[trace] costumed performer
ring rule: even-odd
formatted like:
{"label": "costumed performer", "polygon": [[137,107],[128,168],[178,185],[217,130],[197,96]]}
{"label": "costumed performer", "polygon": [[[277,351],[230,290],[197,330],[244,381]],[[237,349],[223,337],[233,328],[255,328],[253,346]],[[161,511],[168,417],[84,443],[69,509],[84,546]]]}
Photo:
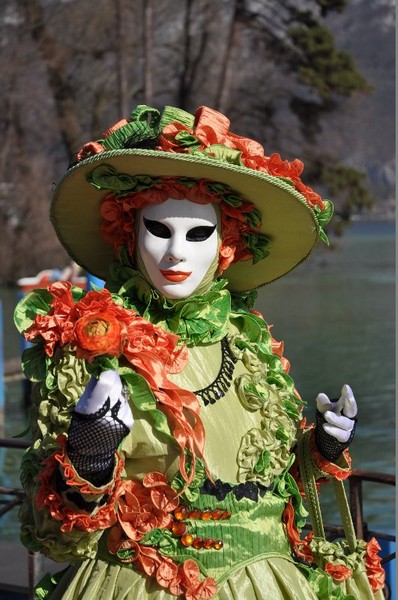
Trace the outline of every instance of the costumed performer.
{"label": "costumed performer", "polygon": [[315,488],[303,486],[303,473],[314,481],[343,480],[351,471],[347,448],[354,434],[357,406],[350,386],[343,386],[340,400],[333,402],[324,394],[318,395],[316,426],[306,426],[301,418],[304,402],[295,389],[281,343],[275,342],[265,321],[253,308],[257,288],[282,277],[308,257],[319,238],[327,242],[324,228],[332,214],[332,206],[301,181],[302,163],[283,161],[277,153],[267,157],[261,144],[231,133],[227,117],[205,106],[193,115],[171,106],[162,111],[139,105],[127,119],[119,122],[98,140],[84,145],[52,194],[51,221],[60,240],[73,260],[85,270],[106,281],[105,289],[81,290],[64,281],[30,293],[16,308],[15,323],[32,346],[23,356],[24,373],[35,382],[32,444],[24,457],[20,476],[27,496],[20,512],[22,542],[29,548],[71,565],[66,571],[43,579],[35,590],[39,598],[74,600],[205,598],[260,600],[365,599],[382,598],[383,573],[377,554],[377,541],[334,544],[324,539],[321,529],[301,537],[307,514],[301,498]]}

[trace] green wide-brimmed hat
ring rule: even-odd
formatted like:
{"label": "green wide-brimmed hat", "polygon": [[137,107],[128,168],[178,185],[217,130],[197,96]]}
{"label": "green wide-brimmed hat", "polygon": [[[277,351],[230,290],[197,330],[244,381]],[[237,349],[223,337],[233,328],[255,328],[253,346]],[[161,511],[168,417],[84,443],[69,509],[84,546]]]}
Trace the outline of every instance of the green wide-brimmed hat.
{"label": "green wide-brimmed hat", "polygon": [[332,217],[332,203],[323,199],[301,181],[300,175],[304,167],[300,160],[283,161],[278,154],[265,155],[263,147],[253,140],[239,136],[229,131],[230,122],[224,115],[208,107],[200,107],[193,115],[174,107],[167,107],[161,112],[154,108],[141,105],[132,112],[129,119],[121,121],[103,135],[102,139],[84,145],[77,154],[75,162],[54,188],[51,201],[51,221],[61,242],[73,260],[90,273],[106,281],[111,262],[115,258],[113,248],[104,241],[100,231],[101,223],[100,206],[104,197],[112,191],[121,195],[139,190],[139,182],[161,177],[182,177],[211,180],[228,186],[237,194],[257,207],[261,214],[261,232],[270,240],[267,257],[257,262],[247,260],[231,264],[222,276],[227,277],[231,291],[247,291],[278,279],[293,269],[307,258],[320,238],[327,242],[323,228]]}

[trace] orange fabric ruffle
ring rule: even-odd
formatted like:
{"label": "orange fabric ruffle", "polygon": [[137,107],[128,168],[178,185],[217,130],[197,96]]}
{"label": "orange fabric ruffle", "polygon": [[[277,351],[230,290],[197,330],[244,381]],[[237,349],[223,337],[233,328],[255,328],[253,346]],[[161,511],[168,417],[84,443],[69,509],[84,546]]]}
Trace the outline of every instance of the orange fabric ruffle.
{"label": "orange fabric ruffle", "polygon": [[[79,477],[67,457],[65,448],[66,442],[66,437],[62,435],[57,438],[57,442],[61,446],[61,450],[44,461],[44,468],[39,477],[41,484],[36,497],[36,505],[40,509],[47,505],[54,520],[62,522],[61,531],[68,534],[73,528],[91,533],[95,531],[110,528],[116,521],[115,506],[120,490],[120,474],[125,464],[118,453],[117,456],[118,462],[114,478],[111,483],[101,488],[96,488]],[[67,485],[79,488],[80,493],[85,494],[101,496],[109,493],[109,498],[106,504],[98,509],[92,516],[79,509],[65,506],[61,496],[54,488],[54,476],[59,465],[62,465]]]}
{"label": "orange fabric ruffle", "polygon": [[170,529],[173,522],[172,513],[179,505],[179,500],[175,491],[168,484],[163,474],[156,472],[146,474],[142,482],[132,481],[127,481],[122,484],[122,489],[119,498],[117,521],[110,531],[107,537],[107,545],[110,553],[117,556],[122,563],[134,563],[135,567],[150,577],[155,577],[158,584],[162,587],[169,590],[171,594],[178,596],[184,595],[187,600],[199,600],[213,597],[217,591],[216,583],[212,578],[208,577],[201,581],[199,568],[195,561],[189,559],[178,566],[172,559],[160,554],[157,549],[147,544],[140,543],[144,536],[154,530]]}
{"label": "orange fabric ruffle", "polygon": [[293,182],[296,189],[304,196],[311,207],[317,206],[324,210],[325,205],[319,195],[301,181],[300,177],[304,168],[302,161],[298,159],[292,161],[282,160],[279,154],[275,153],[265,157],[263,146],[254,140],[237,135],[229,131],[230,120],[218,111],[202,105],[196,112],[194,125],[191,129],[179,122],[171,123],[164,128],[159,137],[159,145],[157,149],[167,152],[187,153],[191,150],[179,142],[178,135],[182,132],[186,132],[198,140],[200,146],[195,146],[195,150],[205,150],[214,145],[219,144],[231,149],[241,152],[240,159],[243,165],[252,170],[265,172],[273,176],[288,178]]}
{"label": "orange fabric ruffle", "polygon": [[313,536],[313,532],[311,532],[303,539],[301,539],[300,534],[295,523],[295,514],[291,498],[286,505],[282,516],[282,520],[285,525],[286,531],[289,541],[297,556],[309,562],[313,562],[313,556],[311,551],[309,545]]}
{"label": "orange fabric ruffle", "polygon": [[373,537],[366,545],[365,563],[366,571],[370,584],[374,593],[383,588],[385,584],[385,571],[381,564],[381,558],[379,554],[381,548],[377,540]]}
{"label": "orange fabric ruffle", "polygon": [[330,562],[325,564],[325,572],[331,576],[335,582],[340,582],[344,581],[348,579],[352,576],[352,570],[344,565],[336,565]]}
{"label": "orange fabric ruffle", "polygon": [[340,480],[346,480],[351,474],[351,458],[348,449],[343,450],[343,454],[348,466],[347,468],[339,466],[329,461],[321,455],[316,446],[315,439],[315,429],[312,427],[310,435],[310,440],[311,458],[314,464],[317,468],[325,477],[329,478],[331,477]]}

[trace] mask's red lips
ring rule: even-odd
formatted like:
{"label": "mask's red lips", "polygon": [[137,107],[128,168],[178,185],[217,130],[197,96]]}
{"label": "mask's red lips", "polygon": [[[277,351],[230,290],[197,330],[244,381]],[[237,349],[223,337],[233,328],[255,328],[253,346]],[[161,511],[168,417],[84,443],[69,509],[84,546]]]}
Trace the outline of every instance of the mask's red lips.
{"label": "mask's red lips", "polygon": [[164,278],[172,282],[180,282],[184,281],[190,276],[192,272],[188,272],[169,270],[160,270],[161,273]]}

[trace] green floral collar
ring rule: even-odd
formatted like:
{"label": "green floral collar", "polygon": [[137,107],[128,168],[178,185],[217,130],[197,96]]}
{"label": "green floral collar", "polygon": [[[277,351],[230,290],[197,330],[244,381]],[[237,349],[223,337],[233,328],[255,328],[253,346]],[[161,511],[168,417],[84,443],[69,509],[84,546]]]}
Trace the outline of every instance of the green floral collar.
{"label": "green floral collar", "polygon": [[215,281],[207,292],[181,300],[174,301],[165,298],[158,291],[153,289],[139,271],[116,260],[111,267],[111,274],[106,286],[111,292],[120,296],[125,306],[135,309],[141,316],[171,332],[177,334],[187,346],[212,343],[219,341],[227,334],[231,309],[231,299],[230,292],[226,289],[227,281],[222,279]]}

